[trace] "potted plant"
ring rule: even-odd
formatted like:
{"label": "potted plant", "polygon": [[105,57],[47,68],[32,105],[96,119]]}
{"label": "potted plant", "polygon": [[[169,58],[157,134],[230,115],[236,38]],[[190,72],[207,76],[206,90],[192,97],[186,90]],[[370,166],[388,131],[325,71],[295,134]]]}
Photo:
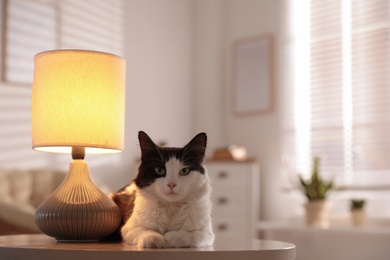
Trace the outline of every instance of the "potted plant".
{"label": "potted plant", "polygon": [[351,220],[353,225],[356,226],[361,226],[365,225],[366,221],[366,216],[364,208],[365,204],[365,200],[363,199],[351,199],[350,204]]}
{"label": "potted plant", "polygon": [[311,177],[309,180],[305,181],[301,175],[299,176],[301,189],[307,198],[307,202],[305,205],[305,217],[307,225],[312,226],[320,227],[324,228],[329,226],[329,215],[330,205],[326,198],[327,194],[333,187],[333,182],[323,180],[319,175],[320,161],[320,157],[313,157],[313,163]]}

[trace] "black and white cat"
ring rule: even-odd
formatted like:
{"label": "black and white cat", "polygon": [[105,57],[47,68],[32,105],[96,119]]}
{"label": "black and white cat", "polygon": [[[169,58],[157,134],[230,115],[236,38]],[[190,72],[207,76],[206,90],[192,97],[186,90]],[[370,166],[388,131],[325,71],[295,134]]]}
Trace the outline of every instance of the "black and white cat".
{"label": "black and white cat", "polygon": [[184,148],[158,147],[147,134],[141,131],[138,136],[142,154],[138,175],[130,184],[116,193],[110,195],[121,210],[123,223],[120,230],[122,239],[129,244],[134,244],[140,247],[197,247],[212,246],[214,239],[214,234],[212,230],[211,215],[212,204],[210,200],[211,186],[207,171],[203,164],[207,140],[206,133],[197,134]]}

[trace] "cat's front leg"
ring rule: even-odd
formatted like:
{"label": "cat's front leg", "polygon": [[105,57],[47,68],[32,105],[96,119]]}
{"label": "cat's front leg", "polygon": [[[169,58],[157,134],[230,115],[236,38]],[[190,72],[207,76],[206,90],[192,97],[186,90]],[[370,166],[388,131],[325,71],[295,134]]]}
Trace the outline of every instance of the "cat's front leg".
{"label": "cat's front leg", "polygon": [[214,239],[214,235],[212,231],[211,232],[207,231],[191,231],[180,230],[176,231],[171,231],[164,234],[165,242],[165,247],[200,247],[211,246],[213,243]]}
{"label": "cat's front leg", "polygon": [[139,246],[137,247],[146,248],[162,248],[166,246],[165,240],[163,235],[152,230],[140,227],[136,227],[138,228],[126,229],[122,229],[122,237],[124,241],[128,244],[133,244]]}

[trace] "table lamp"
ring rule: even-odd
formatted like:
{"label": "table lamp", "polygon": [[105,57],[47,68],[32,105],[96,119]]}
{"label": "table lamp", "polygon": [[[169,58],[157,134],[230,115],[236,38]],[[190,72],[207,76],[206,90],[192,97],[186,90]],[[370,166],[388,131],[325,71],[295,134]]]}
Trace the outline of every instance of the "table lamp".
{"label": "table lamp", "polygon": [[60,242],[89,242],[96,241],[114,232],[120,224],[121,218],[120,210],[112,200],[98,188],[93,181],[84,156],[89,153],[99,154],[108,153],[115,153],[123,151],[124,139],[125,79],[125,60],[115,55],[100,52],[80,50],[54,50],[37,54],[34,59],[34,76],[32,92],[32,146],[34,150],[47,152],[72,153],[72,159],[68,172],[64,180],[60,185],[37,209],[35,215],[35,222],[40,230],[47,235],[55,238]]}

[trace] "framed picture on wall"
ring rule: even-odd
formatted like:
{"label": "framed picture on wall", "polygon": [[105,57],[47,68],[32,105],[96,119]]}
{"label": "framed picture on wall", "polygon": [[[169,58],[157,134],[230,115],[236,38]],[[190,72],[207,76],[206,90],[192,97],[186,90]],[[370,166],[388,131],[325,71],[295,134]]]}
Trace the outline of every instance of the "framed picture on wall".
{"label": "framed picture on wall", "polygon": [[274,90],[273,47],[273,37],[270,35],[261,35],[238,40],[233,44],[232,51],[232,100],[234,114],[239,116],[243,115],[260,114],[272,111],[274,104]]}

